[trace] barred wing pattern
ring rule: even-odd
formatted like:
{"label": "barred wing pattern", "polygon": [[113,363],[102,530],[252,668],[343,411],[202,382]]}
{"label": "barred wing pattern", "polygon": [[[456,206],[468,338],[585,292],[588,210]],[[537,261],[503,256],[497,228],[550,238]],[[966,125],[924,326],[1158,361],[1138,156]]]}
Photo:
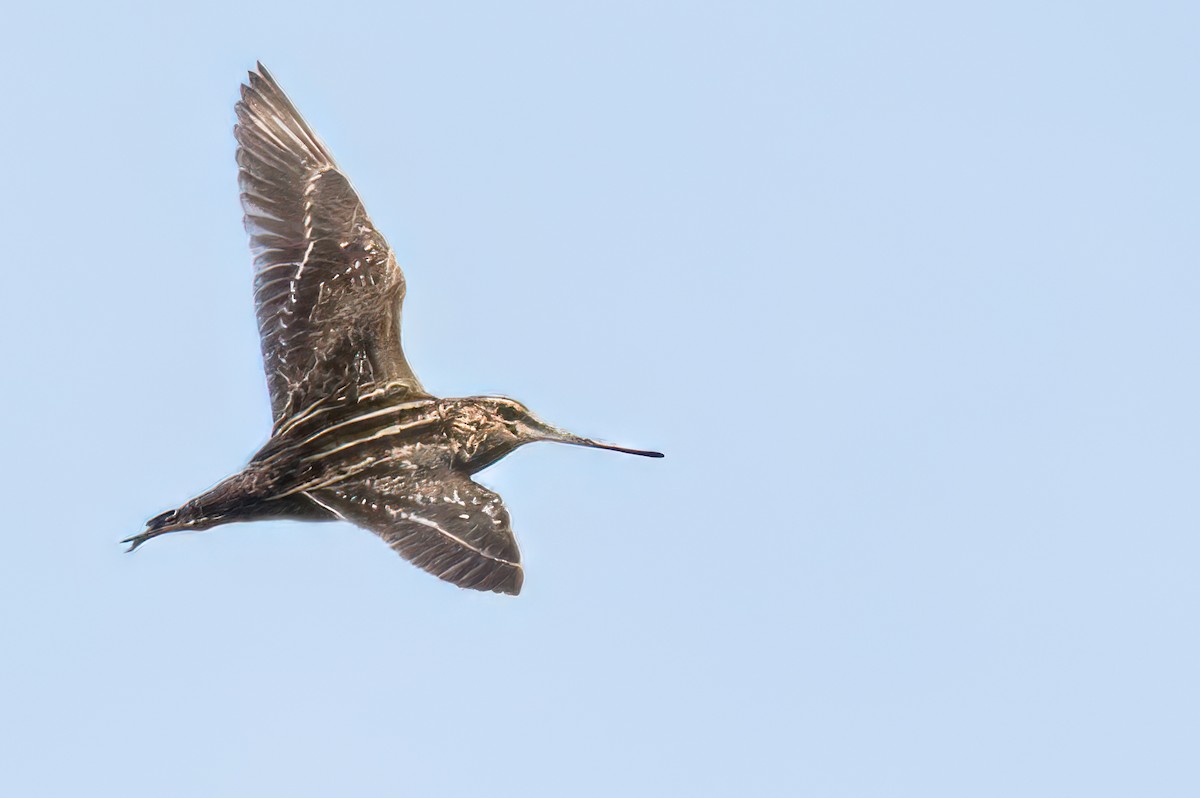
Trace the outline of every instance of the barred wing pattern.
{"label": "barred wing pattern", "polygon": [[316,501],[342,518],[377,534],[405,559],[439,578],[465,588],[518,595],[523,581],[520,553],[511,528],[509,515],[498,495],[472,481],[467,475],[446,467],[421,474],[374,476],[345,482],[308,493]]}
{"label": "barred wing pattern", "polygon": [[242,88],[235,130],[241,199],[255,263],[255,303],[275,424],[327,397],[346,395],[351,401],[364,392],[384,388],[412,399],[427,396],[405,359],[400,342],[401,305],[405,292],[404,277],[387,242],[373,226],[359,198],[323,144],[261,64]]}

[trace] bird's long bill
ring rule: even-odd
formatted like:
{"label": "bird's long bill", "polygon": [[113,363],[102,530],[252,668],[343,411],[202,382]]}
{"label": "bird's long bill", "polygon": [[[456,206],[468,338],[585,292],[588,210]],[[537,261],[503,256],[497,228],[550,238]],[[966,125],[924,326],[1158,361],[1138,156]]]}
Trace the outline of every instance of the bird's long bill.
{"label": "bird's long bill", "polygon": [[655,451],[641,450],[614,445],[575,435],[546,425],[543,440],[614,451],[635,455],[654,458],[662,458],[665,454]]}

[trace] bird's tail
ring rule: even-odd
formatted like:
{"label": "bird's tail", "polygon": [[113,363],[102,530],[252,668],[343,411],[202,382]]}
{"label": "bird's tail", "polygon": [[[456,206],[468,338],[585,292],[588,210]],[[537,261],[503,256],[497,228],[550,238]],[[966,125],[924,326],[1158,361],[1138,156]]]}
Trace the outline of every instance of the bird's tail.
{"label": "bird's tail", "polygon": [[132,552],[149,540],[167,533],[185,530],[197,531],[228,523],[283,518],[324,521],[335,520],[339,517],[324,506],[314,502],[303,492],[275,490],[272,481],[250,469],[230,477],[176,509],[161,513],[148,521],[144,532],[121,541],[129,545],[128,551]]}
{"label": "bird's tail", "polygon": [[139,534],[125,539],[120,542],[129,544],[128,552],[132,552],[149,540],[160,535],[188,528],[188,524],[182,520],[181,512],[186,506],[162,513],[148,521],[146,530]]}
{"label": "bird's tail", "polygon": [[148,521],[146,530],[120,542],[129,544],[128,552],[132,552],[151,539],[167,533],[184,530],[203,530],[231,520],[242,520],[237,517],[239,509],[255,503],[247,491],[249,481],[242,473],[227,479],[176,509],[159,514]]}

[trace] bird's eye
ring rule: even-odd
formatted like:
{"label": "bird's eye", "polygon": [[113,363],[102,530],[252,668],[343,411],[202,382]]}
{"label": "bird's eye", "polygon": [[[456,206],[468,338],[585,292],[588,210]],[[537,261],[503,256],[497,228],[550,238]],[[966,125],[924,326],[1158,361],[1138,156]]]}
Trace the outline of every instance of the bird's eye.
{"label": "bird's eye", "polygon": [[498,412],[501,418],[509,422],[514,422],[518,420],[519,414],[515,408],[507,405],[499,405]]}

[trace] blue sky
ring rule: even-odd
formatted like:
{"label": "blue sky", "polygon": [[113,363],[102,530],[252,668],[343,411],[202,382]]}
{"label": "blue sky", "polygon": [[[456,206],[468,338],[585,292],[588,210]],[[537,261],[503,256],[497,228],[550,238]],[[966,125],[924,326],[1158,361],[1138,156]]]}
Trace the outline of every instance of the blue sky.
{"label": "blue sky", "polygon": [[[5,105],[6,357],[3,423],[6,553],[0,563],[0,793],[20,796],[635,795],[928,796],[1197,795],[1200,730],[1198,353],[1198,12],[1192,3],[674,3],[338,4],[213,2],[188,10],[108,3],[11,8],[0,76]],[[569,430],[668,453],[661,462],[548,444],[525,448],[479,477],[505,497],[526,561],[525,591],[517,600],[456,590],[405,564],[369,533],[343,524],[260,523],[162,539],[127,557],[116,541],[242,465],[269,430],[233,161],[236,87],[258,58],[269,67],[348,172],[408,274],[405,349],[426,386],[442,396],[507,393]]]}

